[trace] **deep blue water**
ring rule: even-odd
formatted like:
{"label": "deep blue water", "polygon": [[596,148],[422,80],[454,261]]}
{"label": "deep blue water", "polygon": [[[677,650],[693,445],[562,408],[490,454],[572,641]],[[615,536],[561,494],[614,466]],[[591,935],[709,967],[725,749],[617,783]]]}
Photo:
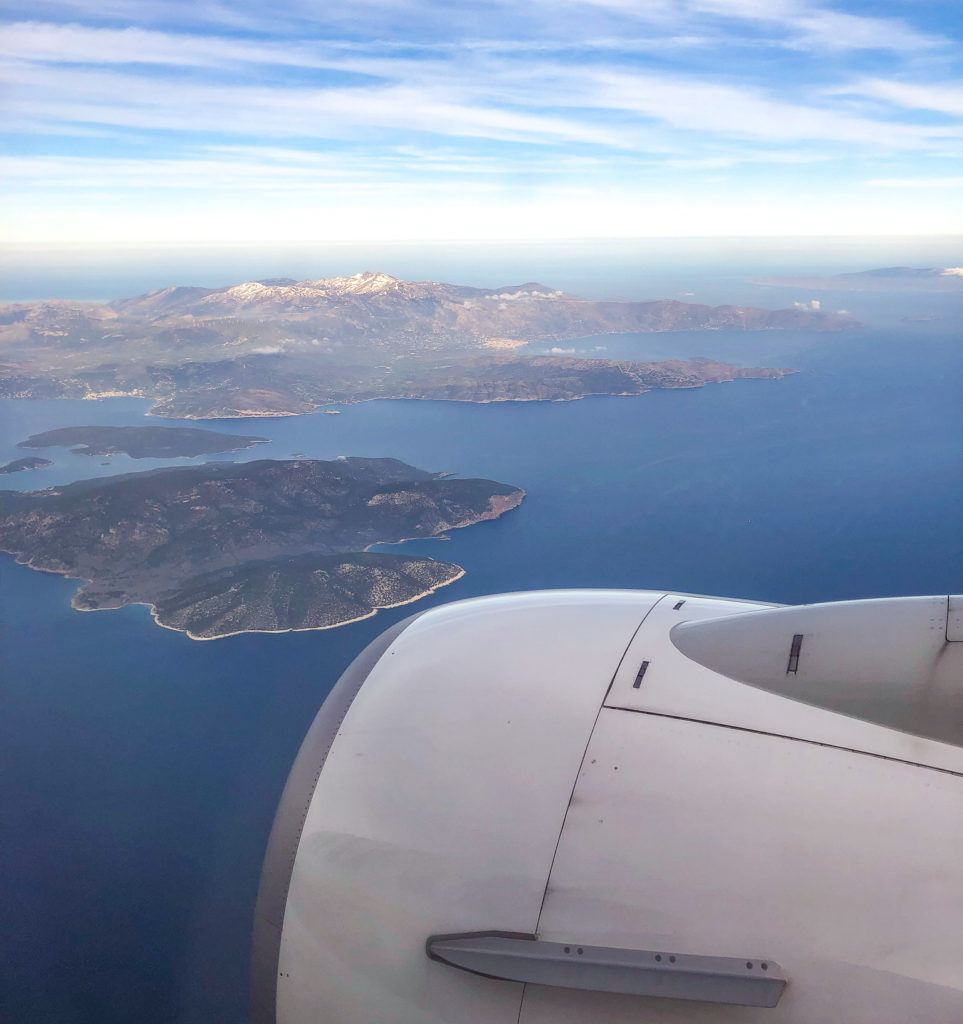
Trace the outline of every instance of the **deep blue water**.
{"label": "deep blue water", "polygon": [[[960,309],[944,296],[876,297],[825,293],[826,301],[859,305],[870,326],[850,334],[676,335],[598,339],[576,346],[620,357],[701,354],[796,367],[802,372],[777,382],[750,381],[627,398],[479,406],[438,403],[380,402],[343,408],[339,416],[211,422],[212,428],[269,436],[273,443],[226,458],[389,454],[428,469],[491,477],[526,488],[526,502],[503,519],[403,548],[458,562],[468,570],[463,580],[418,604],[334,631],[235,637],[203,644],[153,625],[144,607],[83,615],[68,608],[74,582],[2,561],[2,704],[0,980],[5,1020],[23,1022],[235,1023],[245,1021],[250,921],[263,848],[281,788],[301,738],[329,688],[356,652],[383,629],[416,609],[488,592],[563,586],[659,588],[788,602],[963,590],[963,348],[952,327]],[[148,402],[113,400],[102,402],[0,402],[0,463],[19,455],[14,442],[38,430],[80,423],[175,422],[142,419]],[[162,464],[117,457],[110,464],[58,450],[51,468],[4,478],[3,486],[34,487]],[[900,315],[934,311],[942,320],[904,325]]]}

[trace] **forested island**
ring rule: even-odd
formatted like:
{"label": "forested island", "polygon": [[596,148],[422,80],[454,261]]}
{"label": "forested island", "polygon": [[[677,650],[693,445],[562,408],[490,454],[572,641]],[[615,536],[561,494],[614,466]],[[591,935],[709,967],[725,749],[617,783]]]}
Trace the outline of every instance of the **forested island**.
{"label": "forested island", "polygon": [[108,456],[124,453],[135,459],[149,458],[196,457],[202,455],[237,451],[268,442],[267,438],[224,433],[204,429],[152,426],[77,426],[52,429],[32,436],[18,443],[17,448],[42,449],[52,447],[71,447],[72,453],[91,456]]}
{"label": "forested island", "polygon": [[52,461],[39,457],[25,457],[10,462],[0,466],[0,475],[5,475],[53,465]]}
{"label": "forested island", "polygon": [[0,548],[30,567],[88,580],[73,597],[74,608],[91,611],[147,602],[158,624],[186,632],[192,639],[212,639],[242,632],[329,628],[369,616],[377,610],[413,601],[461,577],[461,567],[427,558],[372,553],[365,550],[376,544],[431,537],[501,516],[523,500],[524,490],[484,479],[463,479],[427,472],[393,459],[343,458],[336,460],[257,461],[168,468],[85,481],[33,492],[0,491]]}

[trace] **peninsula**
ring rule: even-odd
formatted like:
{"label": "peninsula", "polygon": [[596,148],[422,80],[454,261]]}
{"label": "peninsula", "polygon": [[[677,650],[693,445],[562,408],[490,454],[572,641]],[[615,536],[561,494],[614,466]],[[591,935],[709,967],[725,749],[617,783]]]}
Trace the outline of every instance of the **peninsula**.
{"label": "peninsula", "polygon": [[537,283],[483,289],[437,282],[407,282],[380,272],[314,280],[270,279],[220,288],[170,287],[106,304],[52,301],[0,307],[0,398],[98,398],[127,395],[153,399],[155,416],[203,418],[297,415],[328,405],[382,398],[442,399],[462,401],[569,400],[592,394],[637,394],[654,387],[693,387],[712,380],[781,376],[788,370],[736,367],[691,357],[706,354],[680,349],[679,358],[659,363],[617,362],[524,351],[531,345],[546,345],[606,334],[691,331],[713,332],[800,329],[835,332],[860,326],[848,315],[813,310],[704,305],[667,300],[638,302],[585,300]]}
{"label": "peninsula", "polygon": [[33,435],[18,443],[17,448],[42,449],[52,447],[72,447],[72,453],[91,456],[108,456],[124,453],[135,459],[150,458],[196,457],[202,455],[237,451],[268,442],[267,438],[224,433],[201,429],[152,426],[79,426],[54,429]]}
{"label": "peninsula", "polygon": [[426,472],[394,459],[344,458],[336,460],[261,461],[167,468],[79,482],[34,492],[0,491],[0,548],[32,568],[87,580],[71,600],[77,610],[113,609],[132,603],[148,603],[158,624],[186,632],[192,639],[212,639],[241,632],[330,628],[374,614],[376,610],[413,601],[461,577],[461,567],[427,558],[372,553],[366,549],[376,544],[431,537],[498,517],[521,503],[525,491],[507,484]]}

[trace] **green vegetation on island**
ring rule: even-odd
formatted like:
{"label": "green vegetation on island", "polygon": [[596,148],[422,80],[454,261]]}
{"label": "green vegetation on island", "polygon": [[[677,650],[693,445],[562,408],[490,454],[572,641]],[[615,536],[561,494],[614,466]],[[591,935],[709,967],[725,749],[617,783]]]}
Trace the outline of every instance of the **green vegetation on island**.
{"label": "green vegetation on island", "polygon": [[38,457],[24,457],[0,466],[0,475],[5,475],[44,467],[54,464],[49,460]]}
{"label": "green vegetation on island", "polygon": [[150,458],[195,457],[202,455],[237,451],[268,442],[267,438],[230,434],[205,429],[155,426],[78,426],[53,429],[29,437],[18,444],[18,448],[39,449],[54,447],[72,447],[72,453],[91,456],[125,454],[135,459]]}
{"label": "green vegetation on island", "polygon": [[88,580],[74,596],[73,607],[84,610],[110,609],[133,603],[149,603],[159,624],[184,631],[196,639],[210,639],[239,632],[328,628],[372,614],[378,609],[410,602],[461,577],[461,567],[431,559],[367,552],[374,544],[432,537],[502,515],[522,502],[525,492],[511,485],[426,472],[393,459],[345,458],[332,461],[260,461],[167,468],[79,482],[35,492],[0,491],[0,547],[31,567]]}

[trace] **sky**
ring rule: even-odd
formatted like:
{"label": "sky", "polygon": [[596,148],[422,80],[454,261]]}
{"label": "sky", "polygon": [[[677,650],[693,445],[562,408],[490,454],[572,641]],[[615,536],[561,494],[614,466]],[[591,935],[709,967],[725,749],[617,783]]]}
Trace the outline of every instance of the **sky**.
{"label": "sky", "polygon": [[799,0],[297,0],[7,0],[0,18],[3,213],[0,228],[7,243],[119,245],[158,242],[516,239],[600,237],[959,234],[963,226],[963,24],[957,0],[852,0],[828,4]]}

